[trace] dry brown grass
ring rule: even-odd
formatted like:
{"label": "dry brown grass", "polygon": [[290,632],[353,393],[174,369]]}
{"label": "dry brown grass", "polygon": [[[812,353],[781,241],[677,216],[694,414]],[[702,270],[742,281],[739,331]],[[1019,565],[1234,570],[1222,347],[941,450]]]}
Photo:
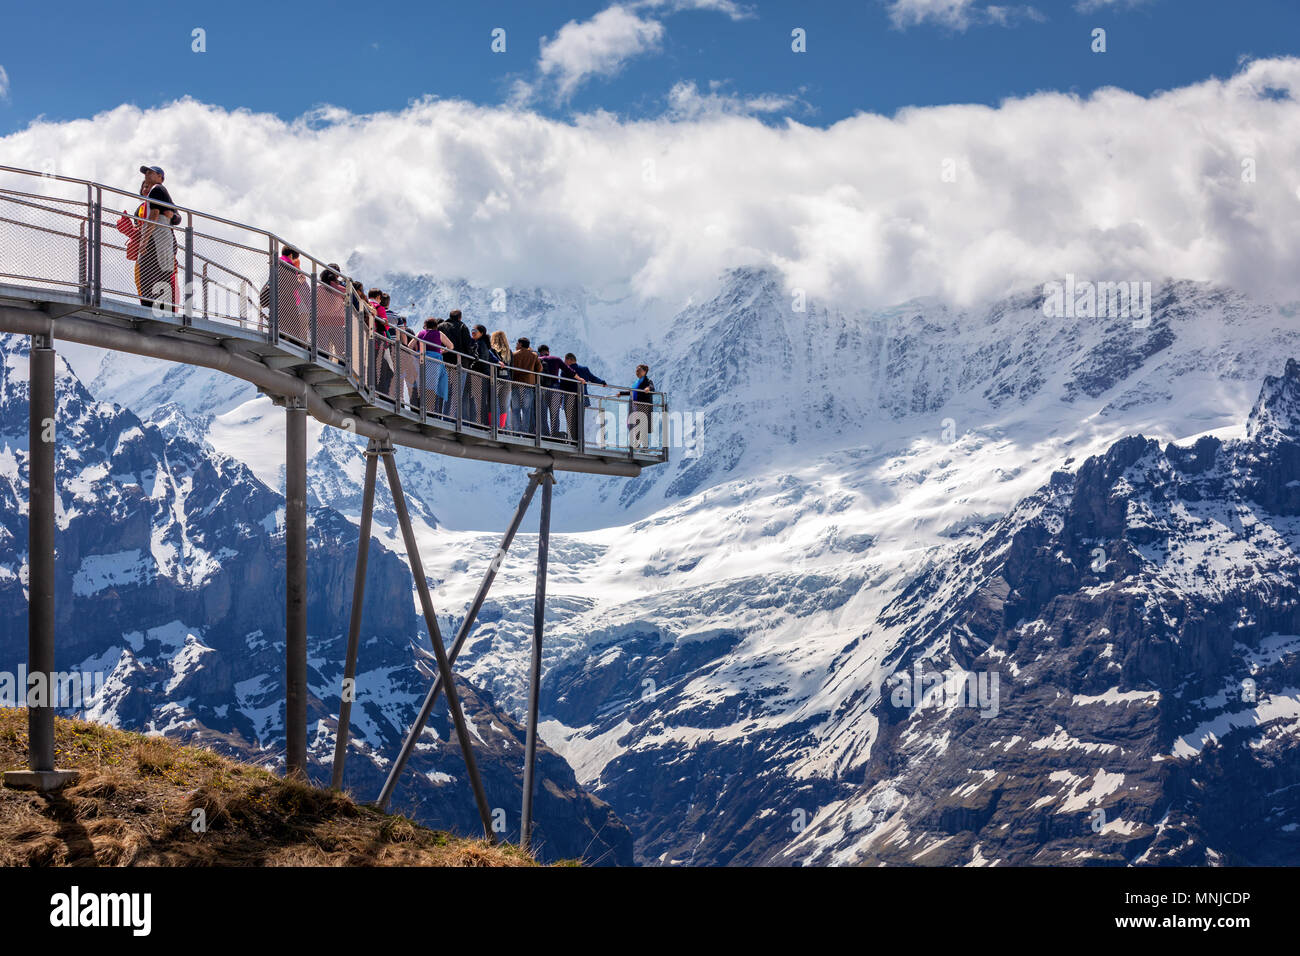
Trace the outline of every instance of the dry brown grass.
{"label": "dry brown grass", "polygon": [[[478,866],[535,866],[533,859],[514,846],[495,846],[427,829],[405,818],[356,804],[346,795],[235,762],[206,749],[180,745],[164,738],[125,732],[83,721],[56,719],[57,766],[81,770],[80,780],[56,793],[43,794],[0,788],[0,865],[53,865]],[[25,767],[27,739],[26,710],[0,707],[0,767]],[[203,810],[207,830],[194,831],[195,810]]]}

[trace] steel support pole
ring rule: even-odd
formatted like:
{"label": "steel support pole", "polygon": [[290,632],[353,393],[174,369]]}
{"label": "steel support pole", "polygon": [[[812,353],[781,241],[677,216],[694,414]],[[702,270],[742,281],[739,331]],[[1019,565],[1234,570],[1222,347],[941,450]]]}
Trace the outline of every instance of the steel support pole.
{"label": "steel support pole", "polygon": [[306,409],[299,401],[286,404],[286,687],[286,775],[306,774],[307,712],[306,502]]}
{"label": "steel support pole", "polygon": [[[501,564],[527,511],[540,478],[540,472],[530,475],[528,485],[493,560],[490,564],[474,600],[459,628],[449,654],[449,663],[454,665],[491,587]],[[440,673],[434,681],[391,769],[376,802],[381,810],[385,809],[417,741],[425,726],[442,687],[442,678]]]}
{"label": "steel support pole", "polygon": [[455,686],[450,664],[443,642],[406,505],[391,446],[387,446],[381,451],[392,496],[399,520],[409,561],[445,691],[448,705],[480,815],[486,839],[495,845],[496,838],[491,826],[491,815],[484,792],[468,730]]}
{"label": "steel support pole", "polygon": [[41,706],[31,706],[36,700],[28,699],[29,767],[32,771],[55,771],[53,675],[55,664],[55,479],[55,369],[56,355],[49,336],[32,336],[29,363],[30,368],[28,575],[29,597],[28,683],[44,681],[44,699]]}
{"label": "steel support pole", "polygon": [[521,832],[521,847],[530,851],[532,838],[532,812],[541,674],[547,567],[553,474],[548,470],[542,476],[542,498],[539,531],[537,569],[534,611],[534,629],[530,676],[530,692],[527,725]]}
{"label": "steel support pole", "polygon": [[187,212],[186,219],[185,240],[186,244],[184,260],[185,282],[182,300],[183,304],[182,321],[183,325],[192,325],[193,319],[194,263],[194,238],[193,215]]}
{"label": "steel support pole", "polygon": [[367,569],[369,545],[371,537],[379,444],[372,439],[367,449],[363,495],[349,632],[345,661],[331,783],[332,788],[341,789],[350,731],[350,714],[355,694],[355,676]]}

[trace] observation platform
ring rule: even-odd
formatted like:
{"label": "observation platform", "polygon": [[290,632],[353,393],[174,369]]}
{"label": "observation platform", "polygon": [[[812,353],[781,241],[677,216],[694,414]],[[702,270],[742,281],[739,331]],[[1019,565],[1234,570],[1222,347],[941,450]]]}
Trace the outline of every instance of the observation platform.
{"label": "observation platform", "polygon": [[[630,477],[668,458],[667,396],[661,392],[632,394],[632,388],[587,385],[584,395],[562,389],[560,380],[540,373],[528,385],[508,379],[493,366],[487,373],[474,370],[473,358],[448,351],[446,359],[404,330],[389,338],[376,328],[371,312],[350,293],[351,278],[339,273],[340,288],[321,279],[331,274],[325,262],[270,232],[177,205],[180,225],[153,224],[135,215],[143,197],[94,182],[0,166],[0,331],[38,335],[215,369],[251,383],[281,403],[300,403],[318,421],[376,440],[451,456],[546,469]],[[173,274],[144,276],[144,306],[139,264],[156,246],[174,254]],[[154,234],[128,259],[128,237],[118,225]],[[285,244],[301,252],[297,268],[279,256]]]}

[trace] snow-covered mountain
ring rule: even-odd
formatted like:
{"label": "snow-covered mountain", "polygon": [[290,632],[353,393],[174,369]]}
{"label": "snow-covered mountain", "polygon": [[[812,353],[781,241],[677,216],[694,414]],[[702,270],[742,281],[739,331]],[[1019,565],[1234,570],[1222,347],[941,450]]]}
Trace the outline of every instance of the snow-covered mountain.
{"label": "snow-covered mountain", "polygon": [[1061,472],[972,544],[920,576],[884,609],[862,640],[885,649],[874,685],[845,705],[872,755],[862,779],[819,807],[806,830],[771,858],[929,864],[1002,863],[1294,864],[1300,857],[1300,362],[1291,359],[1282,376],[1267,377],[1242,439],[1165,445],[1134,435],[1070,472]]}
{"label": "snow-covered mountain", "polygon": [[[639,303],[613,295],[475,288],[425,277],[394,277],[382,283],[414,318],[462,307],[468,319],[575,352],[612,382],[640,359],[693,428],[691,448],[674,448],[673,460],[628,481],[562,474],[557,483],[548,600],[543,737],[572,765],[577,781],[607,801],[635,833],[637,858],[646,863],[839,862],[904,858],[925,840],[883,850],[869,842],[870,828],[845,825],[939,800],[922,782],[905,786],[909,766],[929,759],[881,724],[878,683],[946,635],[924,630],[918,596],[927,585],[956,596],[955,576],[1017,529],[1008,523],[1058,479],[1134,435],[1196,447],[1196,440],[1240,440],[1263,378],[1300,350],[1297,309],[1185,281],[1156,287],[1151,320],[1048,318],[1036,292],[966,311],[923,300],[878,313],[800,299],[768,272],[737,269],[683,303]],[[472,591],[523,484],[517,469],[400,452],[400,468],[422,517],[419,533],[440,609],[459,615]],[[71,355],[70,362],[104,387],[99,398],[133,401],[137,413],[240,459],[271,487],[280,487],[282,413],[252,394],[222,395],[209,381],[176,377],[154,397],[126,392],[127,384],[166,373],[133,356]],[[516,717],[522,713],[532,605],[531,535],[520,535],[460,666],[469,681]],[[312,432],[310,492],[355,522],[362,463],[349,436]],[[916,862],[1020,861],[1051,839],[1047,823],[1039,844],[987,834]],[[1125,702],[1138,690],[1121,682],[1076,692]],[[378,534],[398,550],[390,516],[380,510]],[[1096,720],[1124,715],[1099,703]],[[1066,758],[1096,752],[1066,747]]]}

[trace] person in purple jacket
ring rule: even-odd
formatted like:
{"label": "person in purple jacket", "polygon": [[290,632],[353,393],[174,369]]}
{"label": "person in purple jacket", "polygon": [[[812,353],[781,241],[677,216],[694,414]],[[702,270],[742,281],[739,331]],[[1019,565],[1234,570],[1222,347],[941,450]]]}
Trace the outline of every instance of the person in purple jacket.
{"label": "person in purple jacket", "polygon": [[[548,346],[542,344],[537,351],[543,367],[542,392],[542,403],[546,414],[544,420],[546,426],[543,435],[556,438],[564,437],[572,441],[577,441],[576,419],[577,395],[581,379],[563,360],[551,355]],[[566,429],[562,432],[560,424],[560,412],[562,405],[566,412]]]}

